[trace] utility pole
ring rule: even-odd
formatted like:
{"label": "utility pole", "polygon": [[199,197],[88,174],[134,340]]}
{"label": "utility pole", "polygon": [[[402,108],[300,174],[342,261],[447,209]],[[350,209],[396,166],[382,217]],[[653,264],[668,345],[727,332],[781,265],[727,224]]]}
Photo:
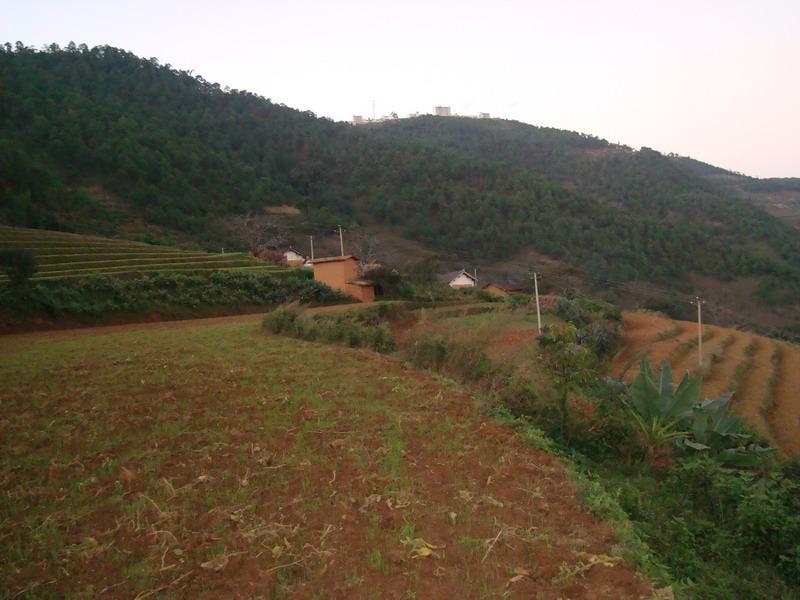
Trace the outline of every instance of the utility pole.
{"label": "utility pole", "polygon": [[538,288],[538,280],[540,276],[537,272],[533,272],[529,271],[529,275],[533,281],[534,287],[536,307],[537,317],[537,321],[538,335],[541,335],[542,324],[541,323],[541,317],[539,297]]}
{"label": "utility pole", "polygon": [[702,359],[703,355],[702,344],[703,333],[702,326],[702,305],[706,303],[697,295],[690,303],[697,306],[698,332],[698,366],[702,368]]}
{"label": "utility pole", "polygon": [[313,235],[309,236],[310,244],[310,255],[312,263],[313,263],[314,259],[314,250],[313,239]]}
{"label": "utility pole", "polygon": [[340,242],[340,246],[341,256],[344,256],[343,233],[342,225],[338,225],[338,230]]}

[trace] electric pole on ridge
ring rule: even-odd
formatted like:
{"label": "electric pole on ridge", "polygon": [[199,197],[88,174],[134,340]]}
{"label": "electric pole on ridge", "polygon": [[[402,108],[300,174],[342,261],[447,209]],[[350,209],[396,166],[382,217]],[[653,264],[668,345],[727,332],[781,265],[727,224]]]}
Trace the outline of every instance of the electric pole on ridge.
{"label": "electric pole on ridge", "polygon": [[541,275],[534,271],[529,271],[529,275],[533,282],[534,288],[536,306],[537,320],[538,335],[541,335],[541,328],[542,330],[540,307],[538,288],[538,281]]}
{"label": "electric pole on ridge", "polygon": [[314,250],[313,239],[313,235],[309,235],[310,245],[310,257],[313,264],[314,258]]}
{"label": "electric pole on ridge", "polygon": [[702,368],[702,340],[703,336],[702,325],[702,305],[706,303],[699,296],[695,296],[694,300],[690,300],[690,304],[697,305],[698,335],[698,366]]}

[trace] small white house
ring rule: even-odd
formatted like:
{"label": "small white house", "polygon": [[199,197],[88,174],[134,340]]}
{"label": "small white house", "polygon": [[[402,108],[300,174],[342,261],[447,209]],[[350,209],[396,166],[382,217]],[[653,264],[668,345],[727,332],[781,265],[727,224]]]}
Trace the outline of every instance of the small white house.
{"label": "small white house", "polygon": [[283,252],[284,259],[287,265],[292,266],[298,266],[305,265],[306,261],[306,257],[290,247],[290,248]]}
{"label": "small white house", "polygon": [[455,289],[471,287],[475,287],[477,284],[477,278],[473,275],[462,269],[462,270],[446,274],[443,279],[447,282],[450,287]]}

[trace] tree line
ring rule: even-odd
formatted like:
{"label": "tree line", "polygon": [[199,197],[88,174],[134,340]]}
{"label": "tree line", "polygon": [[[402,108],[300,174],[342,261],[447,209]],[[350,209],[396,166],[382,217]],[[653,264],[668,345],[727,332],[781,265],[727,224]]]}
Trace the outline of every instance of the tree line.
{"label": "tree line", "polygon": [[585,268],[592,275],[622,280],[669,281],[694,272],[721,277],[766,276],[764,295],[781,302],[800,289],[800,244],[795,233],[753,206],[726,195],[654,151],[633,151],[592,137],[505,121],[427,118],[404,120],[391,126],[357,128],[299,111],[246,91],[226,89],[189,72],[109,46],[70,45],[36,50],[21,44],[6,44],[0,58],[0,223],[114,235],[129,221],[142,221],[188,236],[207,248],[232,247],[224,223],[233,216],[258,212],[266,205],[290,204],[301,209],[309,223],[386,224],[452,258],[500,259],[527,247]]}

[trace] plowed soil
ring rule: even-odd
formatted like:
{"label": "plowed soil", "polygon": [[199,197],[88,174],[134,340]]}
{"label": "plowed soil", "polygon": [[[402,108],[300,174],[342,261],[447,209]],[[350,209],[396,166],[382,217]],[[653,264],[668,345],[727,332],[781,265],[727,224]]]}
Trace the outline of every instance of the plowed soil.
{"label": "plowed soil", "polygon": [[736,370],[742,362],[747,359],[744,351],[752,340],[751,335],[741,332],[725,330],[720,339],[724,340],[733,334],[733,342],[726,348],[721,360],[714,363],[703,381],[703,394],[712,399],[731,390]]}
{"label": "plowed soil", "polygon": [[618,555],[613,531],[583,508],[558,459],[522,445],[514,432],[488,421],[466,391],[379,355],[269,336],[260,329],[258,316],[162,324],[0,337],[0,490],[0,582],[9,597],[216,598],[292,597],[371,598],[647,598],[652,591]]}
{"label": "plowed soil", "polygon": [[745,419],[774,445],[778,443],[774,438],[770,427],[761,412],[761,406],[768,392],[768,380],[773,368],[771,361],[773,349],[773,342],[763,337],[754,336],[756,347],[749,366],[740,383],[733,401],[733,410]]}
{"label": "plowed soil", "polygon": [[771,424],[780,445],[789,454],[800,454],[800,351],[795,347],[783,344],[782,360],[779,369],[780,376],[775,390],[774,407],[771,417]]}
{"label": "plowed soil", "polygon": [[[769,381],[776,369],[771,360],[776,341],[771,339],[734,330],[705,325],[704,331],[710,335],[704,342],[704,357],[719,351],[726,340],[733,335],[733,342],[725,347],[704,375],[702,396],[712,398],[736,387],[736,377],[740,377],[732,405],[733,410],[744,418],[767,439],[786,455],[800,454],[800,347],[780,342],[783,353],[777,372],[774,398],[770,399]],[[647,313],[625,313],[624,320],[623,349],[613,362],[612,372],[620,376],[631,360],[647,352],[655,370],[662,360],[669,359],[675,378],[698,371],[697,346],[680,348],[682,343],[692,340],[696,334],[696,323],[675,321]],[[675,327],[679,328],[680,334],[663,342],[656,339],[659,334]],[[638,372],[638,367],[628,368],[624,375],[626,380],[632,380]],[[744,351],[752,341],[755,345],[755,351],[749,358]],[[773,408],[765,419],[764,409],[771,401]],[[745,369],[737,376],[740,365],[746,365]]]}

